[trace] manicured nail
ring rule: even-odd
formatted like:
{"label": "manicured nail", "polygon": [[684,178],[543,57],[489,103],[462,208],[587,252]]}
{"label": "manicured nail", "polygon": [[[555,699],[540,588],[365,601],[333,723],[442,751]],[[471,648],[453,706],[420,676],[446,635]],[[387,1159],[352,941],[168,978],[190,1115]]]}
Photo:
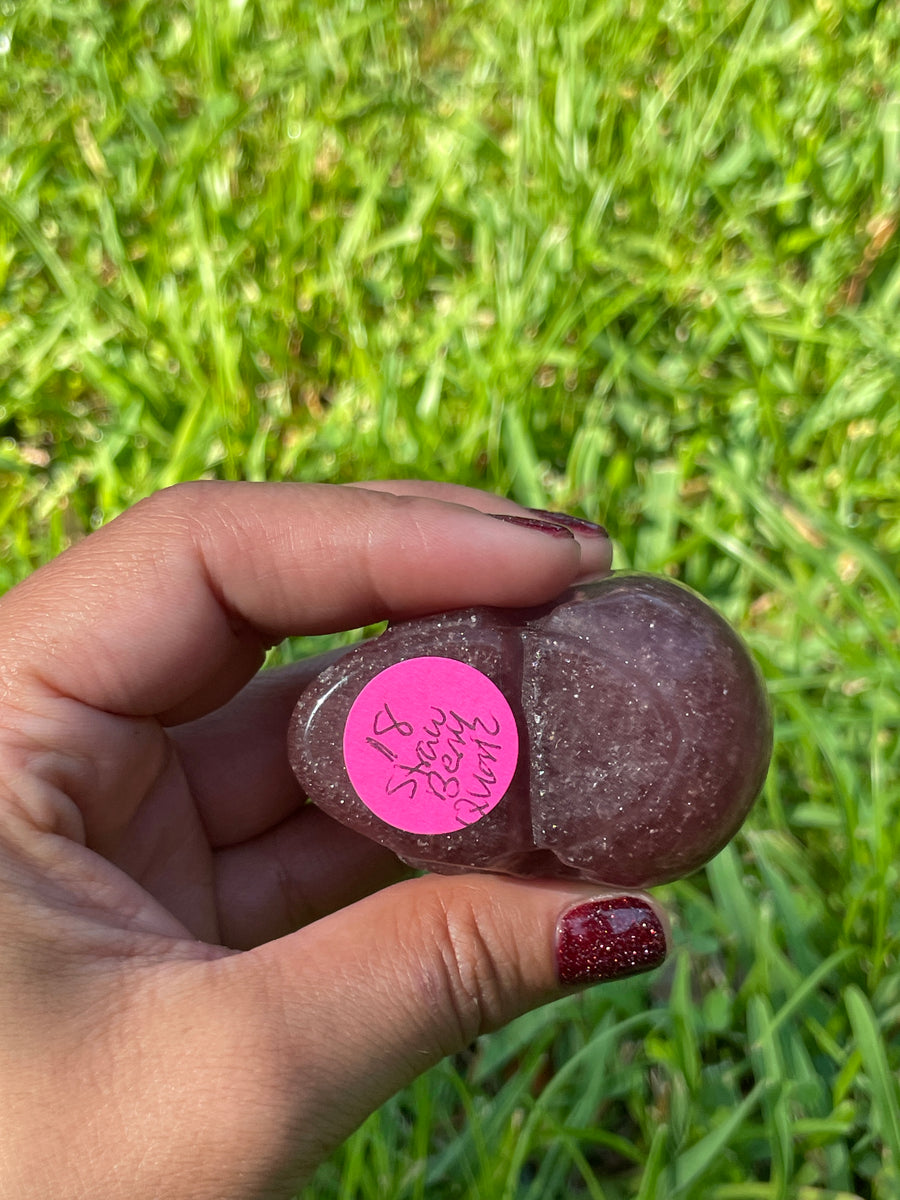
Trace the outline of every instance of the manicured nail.
{"label": "manicured nail", "polygon": [[602,897],[579,904],[564,913],[558,924],[556,952],[559,979],[563,985],[585,985],[613,980],[651,970],[664,962],[667,950],[666,934],[659,917],[645,901],[635,896]]}
{"label": "manicured nail", "polygon": [[546,533],[553,537],[573,539],[574,535],[572,531],[561,524],[547,520],[530,518],[516,515],[500,514],[487,514],[497,519],[518,526]]}
{"label": "manicured nail", "polygon": [[608,530],[603,526],[579,517],[548,510],[534,509],[528,509],[539,517],[547,519],[555,523],[566,527],[576,533],[586,537],[609,538]]}

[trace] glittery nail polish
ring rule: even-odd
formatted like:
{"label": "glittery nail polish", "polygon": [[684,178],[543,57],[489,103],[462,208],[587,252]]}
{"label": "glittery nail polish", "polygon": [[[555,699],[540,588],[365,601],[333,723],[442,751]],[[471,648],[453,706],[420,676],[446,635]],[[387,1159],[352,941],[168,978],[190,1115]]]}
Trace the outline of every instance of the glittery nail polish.
{"label": "glittery nail polish", "polygon": [[615,896],[596,899],[579,904],[564,913],[558,924],[556,951],[558,975],[563,985],[585,985],[613,980],[651,970],[661,964],[666,955],[667,946],[664,928],[655,911],[641,898],[633,896]]}
{"label": "glittery nail polish", "polygon": [[573,539],[574,533],[562,523],[547,519],[539,519],[510,514],[488,514],[498,520],[521,527],[542,532],[558,538]]}
{"label": "glittery nail polish", "polygon": [[585,537],[604,538],[609,538],[608,532],[604,526],[570,514],[540,509],[529,509],[536,517],[545,519],[570,529],[575,533]]}

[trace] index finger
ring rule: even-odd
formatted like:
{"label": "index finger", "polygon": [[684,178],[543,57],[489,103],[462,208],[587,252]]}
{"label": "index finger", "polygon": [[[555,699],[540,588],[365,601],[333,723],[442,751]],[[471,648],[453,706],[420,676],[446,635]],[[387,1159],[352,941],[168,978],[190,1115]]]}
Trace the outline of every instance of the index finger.
{"label": "index finger", "polygon": [[[31,685],[124,716],[160,715],[168,723],[193,718],[224,703],[258,670],[268,646],[289,634],[326,632],[361,626],[381,619],[473,605],[528,605],[546,602],[582,574],[608,567],[608,542],[600,538],[595,546],[492,519],[472,505],[355,487],[309,484],[202,483],[180,485],[151,497],[82,542],[8,594],[0,606],[0,635],[5,643],[0,675],[9,690]],[[466,493],[479,505],[521,511],[481,492]]]}

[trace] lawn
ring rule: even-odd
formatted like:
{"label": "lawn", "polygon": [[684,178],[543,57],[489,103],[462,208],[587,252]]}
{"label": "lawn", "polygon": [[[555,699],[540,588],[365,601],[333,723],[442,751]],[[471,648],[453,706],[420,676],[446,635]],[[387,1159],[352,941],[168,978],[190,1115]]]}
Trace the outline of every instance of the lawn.
{"label": "lawn", "polygon": [[468,483],[603,521],[613,533],[618,563],[680,577],[710,598],[746,636],[766,675],[776,714],[776,753],[764,793],[744,831],[704,872],[659,891],[674,915],[676,951],[664,969],[548,1007],[444,1063],[377,1113],[321,1171],[303,1200],[895,1200],[900,1194],[900,581],[900,7],[896,2],[767,0],[398,2],[2,0],[0,25],[0,587],[6,587],[144,494],[195,476],[330,481],[415,475]]}

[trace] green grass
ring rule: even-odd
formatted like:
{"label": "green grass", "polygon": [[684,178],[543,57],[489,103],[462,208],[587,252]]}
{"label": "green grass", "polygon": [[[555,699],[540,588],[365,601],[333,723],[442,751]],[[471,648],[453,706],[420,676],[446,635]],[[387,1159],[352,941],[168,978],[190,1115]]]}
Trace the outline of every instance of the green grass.
{"label": "green grass", "polygon": [[549,1007],[443,1065],[379,1111],[319,1173],[307,1200],[551,1200],[894,1200],[900,1193],[900,768],[900,236],[900,10],[896,2],[534,0],[295,3],[17,0],[0,6],[0,586],[9,585],[87,530],[159,486],[197,476],[338,481],[371,476],[427,476],[493,488],[531,504],[572,508],[611,527],[620,563],[676,574],[705,593],[742,629],[762,663],[776,708],[777,750],[764,795],[744,832],[706,871],[661,891],[675,914],[676,954],[664,970]]}

